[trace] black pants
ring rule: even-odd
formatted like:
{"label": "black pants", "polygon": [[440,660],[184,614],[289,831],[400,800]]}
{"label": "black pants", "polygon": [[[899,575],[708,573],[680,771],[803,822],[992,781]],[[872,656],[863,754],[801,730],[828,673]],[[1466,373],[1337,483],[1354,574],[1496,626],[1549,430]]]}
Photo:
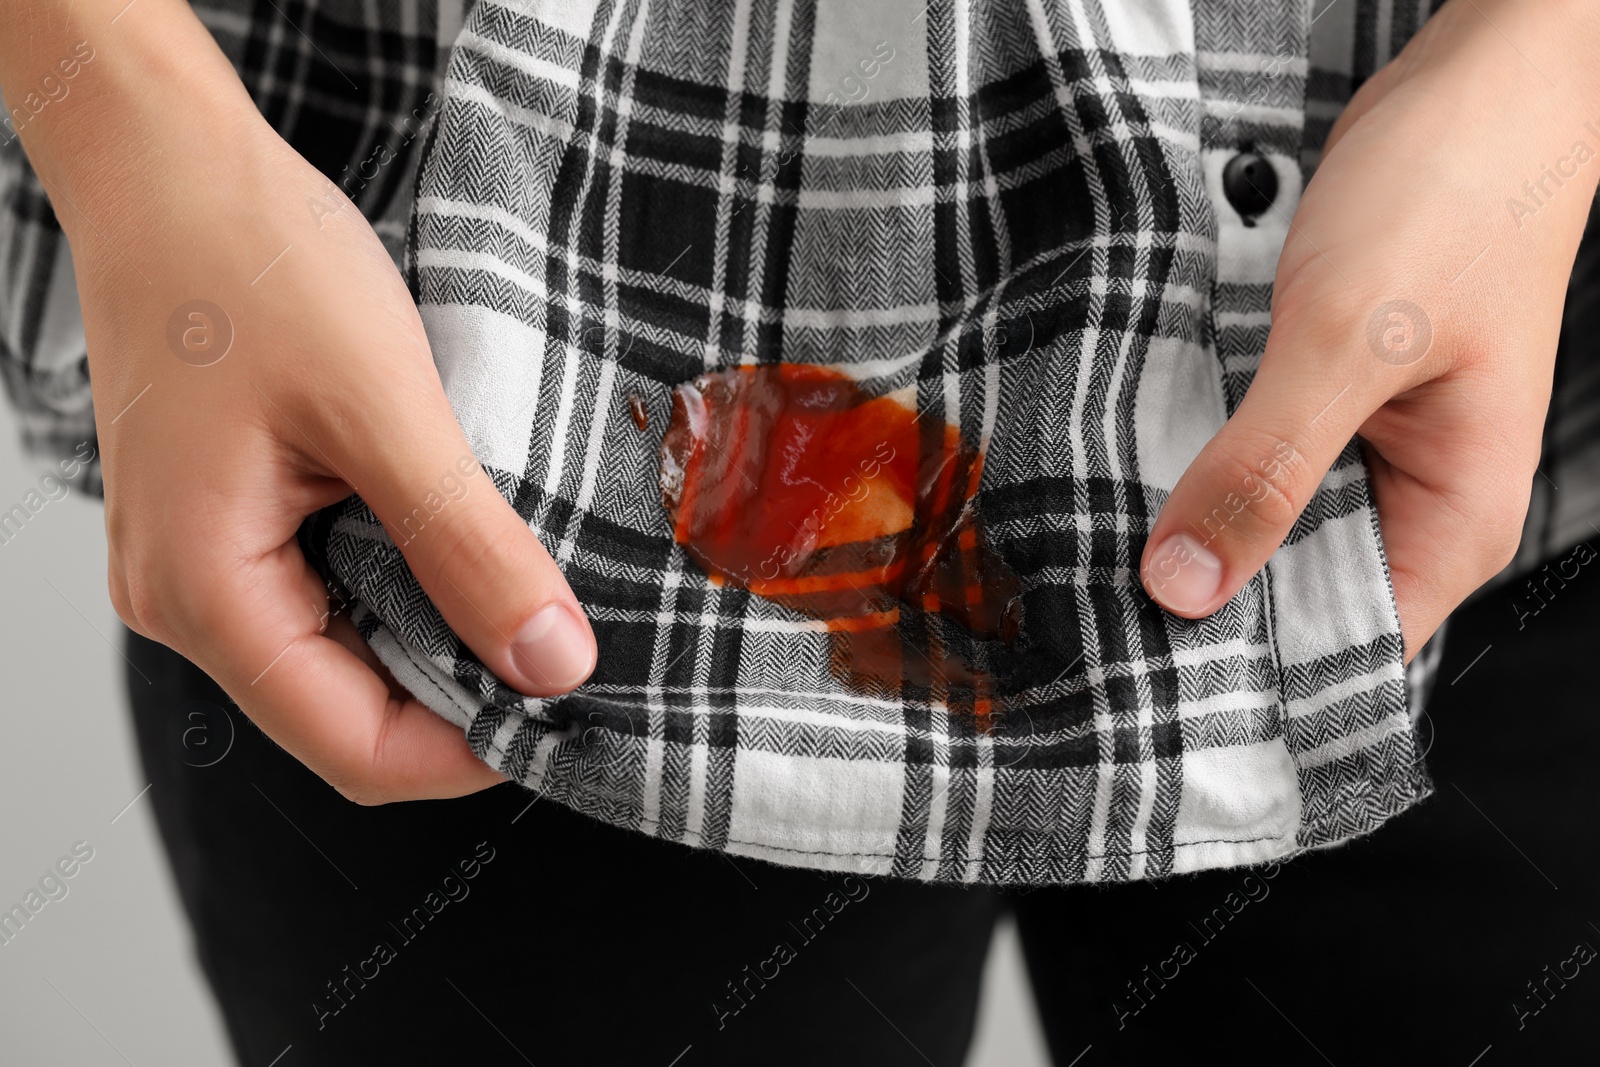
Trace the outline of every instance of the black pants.
{"label": "black pants", "polygon": [[1212,872],[1160,883],[1002,893],[796,871],[671,845],[598,824],[507,784],[464,799],[363,808],[347,803],[252,727],[201,672],[165,648],[129,634],[130,688],[152,798],[203,964],[246,1065],[613,1064],[695,1067],[711,1064],[962,1064],[972,1033],[981,967],[997,916],[1014,910],[1056,1065],[1182,1063],[1505,1065],[1593,1062],[1600,1035],[1600,867],[1596,835],[1600,577],[1583,572],[1533,617],[1514,609],[1510,590],[1457,614],[1431,715],[1437,796],[1368,838],[1267,869]]}

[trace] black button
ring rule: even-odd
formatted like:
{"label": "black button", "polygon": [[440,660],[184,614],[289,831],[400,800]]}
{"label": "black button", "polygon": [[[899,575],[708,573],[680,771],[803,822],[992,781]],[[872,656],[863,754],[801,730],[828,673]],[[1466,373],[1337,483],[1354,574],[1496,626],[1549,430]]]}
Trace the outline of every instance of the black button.
{"label": "black button", "polygon": [[1278,178],[1272,165],[1262,157],[1246,150],[1229,160],[1223,171],[1223,189],[1228,200],[1248,225],[1254,225],[1254,219],[1264,213],[1274,202],[1278,189]]}

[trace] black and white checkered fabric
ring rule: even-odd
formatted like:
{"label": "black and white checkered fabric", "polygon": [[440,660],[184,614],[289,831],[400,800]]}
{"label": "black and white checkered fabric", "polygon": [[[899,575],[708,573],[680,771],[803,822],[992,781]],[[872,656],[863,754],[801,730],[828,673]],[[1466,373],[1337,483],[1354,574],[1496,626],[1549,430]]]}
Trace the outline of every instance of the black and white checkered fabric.
{"label": "black and white checkered fabric", "polygon": [[[516,0],[283,3],[281,17],[242,0],[212,0],[200,9],[270,119],[332,179],[386,142],[403,163],[357,196],[411,281],[447,392],[479,459],[560,564],[594,625],[601,656],[592,680],[560,700],[526,699],[493,677],[446,627],[371,512],[355,497],[307,524],[306,546],[352,595],[356,623],[403,684],[465,731],[475,751],[509,777],[597,818],[675,841],[795,865],[943,881],[1034,883],[1129,880],[1268,860],[1370,831],[1429,792],[1411,725],[1426,667],[1409,684],[1372,498],[1358,449],[1348,449],[1266,570],[1215,617],[1195,623],[1162,613],[1141,590],[1137,567],[1149,527],[1178,476],[1242,398],[1264,346],[1275,261],[1322,139],[1352,88],[1395,53],[1428,14],[1429,0],[1306,5],[1298,0],[1007,0],[924,4],[911,0]],[[1024,582],[1026,689],[989,734],[975,730],[938,687],[866,695],[837,680],[822,626],[736,588],[713,586],[674,543],[655,478],[672,387],[706,369],[779,359],[835,364],[876,393],[901,391],[987,448],[980,503],[994,545]],[[93,439],[82,342],[65,243],[14,144],[0,174],[0,365],[38,451]],[[1249,224],[1221,192],[1222,166],[1246,146],[1273,163],[1281,183],[1274,209]],[[444,100],[425,140],[396,133],[431,88]],[[635,395],[650,412],[645,434],[629,418]],[[1565,416],[1596,425],[1600,405]]]}

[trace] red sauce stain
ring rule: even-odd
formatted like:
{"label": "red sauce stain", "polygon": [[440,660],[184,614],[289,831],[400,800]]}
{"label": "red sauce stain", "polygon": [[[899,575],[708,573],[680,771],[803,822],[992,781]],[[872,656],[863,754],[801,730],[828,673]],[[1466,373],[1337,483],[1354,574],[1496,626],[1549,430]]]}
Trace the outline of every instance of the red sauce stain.
{"label": "red sauce stain", "polygon": [[627,401],[631,417],[638,430],[643,431],[648,428],[648,413],[642,398],[635,394],[629,394]]}
{"label": "red sauce stain", "polygon": [[997,709],[990,661],[1017,638],[1022,616],[1021,582],[988,544],[975,504],[983,458],[952,426],[920,417],[897,400],[865,394],[850,377],[826,367],[786,363],[709,372],[677,387],[661,457],[661,486],[676,540],[715,581],[737,586],[824,622],[832,633],[832,670],[860,690],[894,693],[903,685],[938,689],[953,708],[968,708],[985,731]]}

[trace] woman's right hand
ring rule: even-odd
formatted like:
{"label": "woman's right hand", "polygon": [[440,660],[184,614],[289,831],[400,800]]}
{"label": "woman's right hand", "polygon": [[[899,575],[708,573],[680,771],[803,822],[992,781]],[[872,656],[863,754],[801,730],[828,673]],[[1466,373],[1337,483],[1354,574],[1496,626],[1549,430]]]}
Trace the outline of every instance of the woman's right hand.
{"label": "woman's right hand", "polygon": [[[529,695],[555,695],[581,683],[593,669],[597,646],[582,610],[543,546],[478,465],[446,399],[414,302],[383,246],[354,205],[266,124],[209,34],[181,0],[146,0],[109,22],[125,2],[18,0],[65,56],[80,37],[96,49],[66,97],[21,134],[72,248],[86,332],[105,487],[110,596],[119,617],[135,631],[178,650],[216,680],[261,729],[347,797],[361,803],[463,795],[503,780],[472,754],[459,728],[428,710],[396,684],[343,614],[330,612],[328,590],[297,547],[302,518],[357,491],[376,513],[446,622],[496,675]],[[14,43],[0,47],[0,75],[8,100],[27,90],[29,62],[54,59],[36,37],[26,57]]]}

